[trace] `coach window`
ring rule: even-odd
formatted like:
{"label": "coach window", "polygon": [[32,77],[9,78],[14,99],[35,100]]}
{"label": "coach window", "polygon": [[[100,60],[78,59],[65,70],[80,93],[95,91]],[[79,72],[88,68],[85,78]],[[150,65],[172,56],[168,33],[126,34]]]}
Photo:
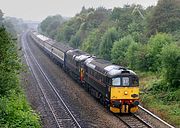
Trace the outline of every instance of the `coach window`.
{"label": "coach window", "polygon": [[120,86],[121,84],[121,79],[119,78],[112,78],[112,85],[115,86]]}

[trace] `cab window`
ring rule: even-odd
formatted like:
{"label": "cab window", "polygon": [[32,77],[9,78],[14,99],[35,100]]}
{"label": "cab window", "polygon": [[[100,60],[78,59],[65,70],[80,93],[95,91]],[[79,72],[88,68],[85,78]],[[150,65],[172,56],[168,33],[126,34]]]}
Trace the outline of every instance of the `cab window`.
{"label": "cab window", "polygon": [[130,85],[129,81],[130,83],[129,78],[130,77],[122,77],[122,85],[125,86],[129,86]]}
{"label": "cab window", "polygon": [[120,86],[121,84],[121,79],[119,78],[112,78],[112,85],[115,86]]}

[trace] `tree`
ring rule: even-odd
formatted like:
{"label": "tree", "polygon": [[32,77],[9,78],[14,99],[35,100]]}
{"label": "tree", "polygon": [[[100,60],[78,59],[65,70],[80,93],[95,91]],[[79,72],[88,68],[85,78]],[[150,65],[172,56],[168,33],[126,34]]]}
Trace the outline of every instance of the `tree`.
{"label": "tree", "polygon": [[74,35],[74,31],[72,27],[66,24],[64,24],[64,26],[59,28],[58,32],[57,37],[56,37],[58,41],[62,41],[69,42],[71,38],[72,35]]}
{"label": "tree", "polygon": [[164,32],[169,33],[167,32],[172,32],[176,31],[180,29],[180,1],[178,0],[159,0],[157,6],[156,6],[153,14],[151,18],[148,22],[148,32],[149,36],[153,34],[153,35],[157,32]]}
{"label": "tree", "polygon": [[99,31],[96,29],[95,30],[91,32],[87,38],[85,40],[82,46],[82,50],[83,50],[89,53],[97,55],[98,54],[98,50],[97,49],[99,48],[100,40],[101,40]]}
{"label": "tree", "polygon": [[132,7],[127,7],[129,8],[124,7],[126,8],[114,8],[111,15],[111,18],[114,22],[115,20],[115,25],[117,29],[120,36],[120,38],[121,38],[128,35],[128,26],[131,22],[132,24],[133,18],[131,14],[132,10]]}
{"label": "tree", "polygon": [[0,10],[0,28],[2,25],[3,17],[3,13],[1,9]]}
{"label": "tree", "polygon": [[178,47],[178,46],[174,44],[170,44],[170,45],[163,47],[161,54],[162,66],[164,74],[165,80],[166,81],[171,85],[169,86],[176,87],[180,87],[179,84],[180,86],[180,47]]}
{"label": "tree", "polygon": [[111,27],[113,28],[109,28],[105,33],[102,38],[102,42],[100,44],[100,56],[107,60],[111,60],[111,50],[113,46],[113,44],[118,38],[118,34],[115,28]]}
{"label": "tree", "polygon": [[125,58],[127,58],[127,62],[129,67],[132,69],[137,69],[138,68],[137,61],[138,60],[137,55],[138,50],[139,52],[140,47],[141,46],[136,43],[132,41],[128,48],[126,53]]}
{"label": "tree", "polygon": [[57,34],[57,31],[60,25],[65,21],[61,15],[56,15],[54,16],[49,16],[44,20],[41,22],[40,27],[40,28],[43,33],[44,34],[52,38],[55,38]]}
{"label": "tree", "polygon": [[136,54],[138,55],[134,56],[138,58],[135,58],[135,61],[137,61],[136,69],[142,71],[149,71],[150,64],[149,59],[149,53],[147,45],[141,44],[139,45],[139,49]]}
{"label": "tree", "polygon": [[157,35],[151,37],[149,41],[148,48],[148,58],[149,58],[148,60],[150,65],[149,66],[149,70],[154,71],[159,71],[157,70],[161,69],[161,61],[160,59],[161,53],[163,46],[169,45],[172,41],[173,43],[172,37],[170,35],[163,33],[160,33],[156,34]]}
{"label": "tree", "polygon": [[111,53],[112,62],[123,66],[127,66],[128,65],[126,55],[126,51],[127,53],[128,48],[131,43],[135,43],[132,37],[130,36],[131,35],[127,36],[118,41],[114,42],[114,44],[112,48]]}
{"label": "tree", "polygon": [[17,74],[20,67],[18,60],[18,59],[16,51],[15,42],[13,41],[12,40],[8,34],[5,30],[5,28],[0,28],[0,70],[0,96],[2,96],[7,95],[9,90],[17,88],[18,83],[17,79]]}
{"label": "tree", "polygon": [[3,18],[3,13],[1,9],[0,10],[0,26],[2,24]]}

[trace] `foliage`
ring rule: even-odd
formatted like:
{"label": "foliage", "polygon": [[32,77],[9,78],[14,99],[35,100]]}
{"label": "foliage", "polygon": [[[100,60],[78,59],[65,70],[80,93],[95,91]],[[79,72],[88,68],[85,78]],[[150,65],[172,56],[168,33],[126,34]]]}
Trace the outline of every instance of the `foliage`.
{"label": "foliage", "polygon": [[85,45],[83,44],[88,37],[92,30],[97,29],[101,23],[105,21],[107,18],[109,14],[109,11],[106,9],[102,7],[100,7],[96,9],[91,9],[93,8],[86,9],[83,7],[81,12],[74,17],[70,19],[70,20],[66,22],[59,28],[57,38],[58,41],[63,41],[68,43],[72,46],[76,48],[80,47],[84,47]]}
{"label": "foliage", "polygon": [[178,45],[172,44],[167,46],[162,49],[162,54],[161,58],[162,62],[162,66],[164,73],[163,73],[165,78],[164,78],[170,85],[170,86],[178,88],[180,88],[180,47],[176,46]]}
{"label": "foliage", "polygon": [[128,37],[124,37],[124,38],[119,40],[119,41],[114,42],[114,44],[111,51],[112,51],[111,54],[111,56],[113,63],[120,64],[118,65],[126,66],[128,65],[126,55],[126,51],[127,53],[128,48],[131,43],[135,43],[132,37],[130,36],[126,36]]}
{"label": "foliage", "polygon": [[[168,45],[175,41],[179,46],[179,17],[179,6],[180,2],[177,0],[159,0],[157,6],[154,7],[152,6],[145,9],[140,5],[131,5],[122,7],[116,7],[112,10],[108,10],[104,8],[100,7],[96,9],[91,8],[87,9],[83,7],[80,13],[75,15],[76,16],[65,22],[59,27],[57,33],[55,34],[58,41],[62,41],[68,43],[72,46],[76,48],[81,48],[81,49],[97,56],[99,56],[107,60],[112,60],[112,62],[118,64],[129,67],[136,70],[145,71],[150,71],[159,73],[165,76],[165,69],[163,68],[162,53],[162,48]],[[166,32],[164,33],[157,33],[159,32]],[[161,71],[164,70],[164,72]]]}
{"label": "foliage", "polygon": [[16,37],[16,34],[19,34],[26,30],[27,30],[28,27],[27,24],[24,23],[22,19],[20,19],[12,17],[7,17],[5,18],[4,19],[4,25],[6,29],[9,33],[15,37]]}
{"label": "foliage", "polygon": [[105,33],[102,38],[102,41],[100,45],[100,56],[107,60],[111,60],[111,55],[110,57],[112,46],[113,48],[113,44],[118,38],[118,34],[115,28],[111,28],[109,29],[105,32]]}
{"label": "foliage", "polygon": [[141,45],[143,44],[139,45],[139,50],[134,54],[138,54],[134,57],[138,57],[133,59],[135,60],[136,63],[137,61],[137,65],[135,65],[137,70],[142,71],[149,71],[150,64],[149,59],[149,53],[147,45]]}
{"label": "foliage", "polygon": [[102,43],[102,39],[105,33],[105,31],[106,33],[108,29],[112,28],[113,25],[112,24],[114,23],[108,20],[106,20],[102,22],[101,25],[98,26],[98,28],[93,29],[89,34],[85,40],[83,41],[82,46],[81,48],[83,48],[81,49],[89,53],[93,54],[97,56],[100,56],[100,44]]}
{"label": "foliage", "polygon": [[139,46],[141,46],[136,43],[132,41],[130,45],[129,45],[126,53],[125,54],[126,59],[127,57],[128,66],[132,69],[138,69],[138,64],[137,60],[139,59],[137,55],[138,55],[139,47]]}
{"label": "foliage", "polygon": [[[180,92],[180,88],[173,88],[167,84],[167,83],[166,79],[158,74],[158,73],[156,74],[152,72],[139,72],[140,80],[140,86],[144,86],[140,89],[145,93],[141,93],[140,95],[141,99],[141,103],[142,103],[144,107],[151,111],[162,119],[169,122],[171,124],[176,127],[179,127],[180,125],[179,119],[180,117],[180,110],[179,106],[180,102],[180,96],[179,98]],[[171,45],[173,45],[172,43]]]}
{"label": "foliage", "polygon": [[0,10],[0,27],[1,27],[3,19],[3,13],[1,9]]}
{"label": "foliage", "polygon": [[70,24],[66,23],[62,26],[64,27],[60,27],[58,30],[58,33],[56,38],[57,38],[58,41],[64,41],[67,42],[65,41],[69,42],[71,38],[72,35],[74,35],[74,32],[72,27],[68,25]]}
{"label": "foliage", "polygon": [[160,56],[161,58],[161,53],[163,46],[169,45],[172,41],[173,43],[172,37],[170,35],[163,33],[160,33],[156,34],[157,35],[151,37],[148,44],[148,58],[149,66],[149,70],[154,71],[159,71],[157,70],[161,69],[161,61]]}
{"label": "foliage", "polygon": [[153,14],[151,18],[148,22],[148,31],[149,35],[154,34],[157,32],[165,32],[167,33],[176,31],[180,29],[180,1],[178,0],[159,0],[157,6],[156,6]]}
{"label": "foliage", "polygon": [[0,127],[5,128],[15,128],[20,127],[18,128],[30,127],[39,128],[40,126],[39,121],[39,117],[33,112],[32,111],[27,103],[20,87],[19,79],[18,75],[20,70],[21,64],[20,66],[18,55],[17,57],[16,41],[12,40],[10,35],[5,31],[5,28],[0,28],[0,79]]}
{"label": "foliage", "polygon": [[64,22],[64,20],[62,16],[60,15],[57,15],[53,16],[49,16],[44,20],[41,22],[40,27],[41,30],[43,34],[47,35],[52,38],[55,38],[56,36],[58,27]]}
{"label": "foliage", "polygon": [[84,41],[83,45],[82,46],[82,50],[86,51],[86,52],[96,55],[98,54],[98,50],[97,50],[99,47],[99,45],[101,41],[101,32],[100,34],[99,30],[95,30],[93,31],[89,34],[89,35]]}
{"label": "foliage", "polygon": [[178,97],[180,93],[180,90],[176,90],[178,91],[170,91],[166,92],[162,91],[155,94],[151,94],[151,92],[147,94],[143,94],[141,97],[141,99],[145,107],[157,115],[159,115],[163,120],[168,121],[171,125],[172,123],[175,127],[179,127],[180,125],[179,119],[180,117],[180,111],[179,104],[180,102],[175,100],[178,99],[179,101]]}
{"label": "foliage", "polygon": [[18,84],[17,78],[17,74],[20,67],[20,65],[18,61],[18,58],[16,52],[15,42],[11,40],[8,34],[5,30],[4,28],[0,28],[0,61],[0,70],[1,68],[0,75],[0,96],[2,96],[7,95],[9,90],[12,89],[17,88],[17,82]]}
{"label": "foliage", "polygon": [[24,95],[20,93],[16,94],[15,92],[11,92],[11,95],[7,97],[1,97],[0,102],[0,127],[5,128],[26,128],[40,128],[39,119],[39,118],[36,113],[32,111],[27,103],[27,102]]}
{"label": "foliage", "polygon": [[22,19],[20,19],[12,17],[7,17],[3,18],[3,13],[0,8],[0,27],[2,27],[6,28],[6,31],[11,34],[11,37],[12,35],[14,39],[15,38],[17,37],[17,34],[19,34],[28,28],[26,24],[24,23]]}
{"label": "foliage", "polygon": [[130,8],[114,8],[112,12],[111,18],[116,22],[116,28],[118,29],[118,33],[119,32],[121,37],[126,36],[127,34],[128,29],[128,25],[133,21],[133,16],[132,18],[131,12],[133,8],[129,9]]}

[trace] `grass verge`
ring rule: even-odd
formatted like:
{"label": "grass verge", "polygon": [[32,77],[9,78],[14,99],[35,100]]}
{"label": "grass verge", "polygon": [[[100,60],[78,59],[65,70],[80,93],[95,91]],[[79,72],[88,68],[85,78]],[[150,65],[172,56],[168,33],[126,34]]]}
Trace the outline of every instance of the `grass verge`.
{"label": "grass verge", "polygon": [[157,90],[157,86],[164,86],[165,88],[168,86],[166,85],[161,85],[162,83],[160,85],[160,81],[162,81],[161,77],[158,76],[158,75],[151,73],[139,73],[140,75],[140,87],[142,91],[141,96],[141,101],[144,106],[151,111],[157,115],[161,118],[165,120],[176,127],[180,127],[180,89],[161,89]]}

